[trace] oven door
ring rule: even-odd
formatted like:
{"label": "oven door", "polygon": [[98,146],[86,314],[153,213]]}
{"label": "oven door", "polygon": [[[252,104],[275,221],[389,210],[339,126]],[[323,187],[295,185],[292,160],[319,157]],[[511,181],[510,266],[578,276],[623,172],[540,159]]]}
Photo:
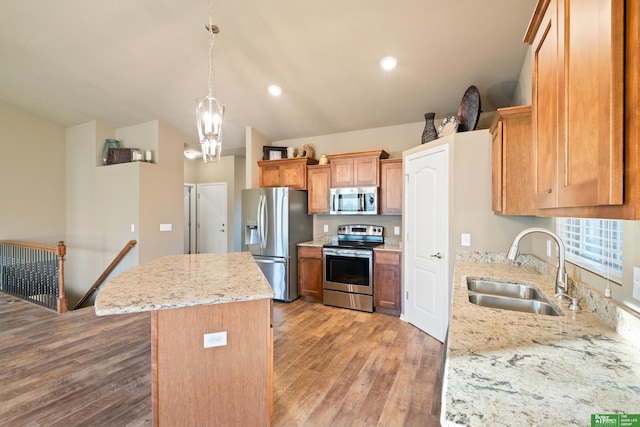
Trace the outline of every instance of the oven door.
{"label": "oven door", "polygon": [[348,249],[323,248],[323,260],[324,274],[323,285],[324,289],[335,290],[345,292],[369,295],[373,295],[373,250]]}

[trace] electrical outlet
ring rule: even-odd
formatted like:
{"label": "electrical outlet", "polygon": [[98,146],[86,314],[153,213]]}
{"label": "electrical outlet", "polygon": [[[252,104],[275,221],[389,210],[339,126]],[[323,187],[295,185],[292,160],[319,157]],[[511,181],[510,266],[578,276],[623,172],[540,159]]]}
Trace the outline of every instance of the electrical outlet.
{"label": "electrical outlet", "polygon": [[204,348],[218,347],[227,345],[227,331],[211,333],[204,334]]}
{"label": "electrical outlet", "polygon": [[638,267],[634,267],[633,270],[633,286],[632,297],[635,299],[640,301],[640,268]]}
{"label": "electrical outlet", "polygon": [[325,232],[325,233],[329,231],[329,228],[327,224],[324,224],[323,227],[323,232]]}
{"label": "electrical outlet", "polygon": [[547,257],[551,257],[551,240],[546,240],[546,255]]}
{"label": "electrical outlet", "polygon": [[160,224],[160,231],[171,231],[172,229],[172,224]]}
{"label": "electrical outlet", "polygon": [[466,247],[472,246],[471,245],[471,238],[470,234],[466,233],[462,233],[461,236],[461,246]]}
{"label": "electrical outlet", "polygon": [[400,235],[400,227],[398,226],[394,226],[394,235]]}
{"label": "electrical outlet", "polygon": [[135,224],[132,223],[130,227],[131,232],[135,232]]}

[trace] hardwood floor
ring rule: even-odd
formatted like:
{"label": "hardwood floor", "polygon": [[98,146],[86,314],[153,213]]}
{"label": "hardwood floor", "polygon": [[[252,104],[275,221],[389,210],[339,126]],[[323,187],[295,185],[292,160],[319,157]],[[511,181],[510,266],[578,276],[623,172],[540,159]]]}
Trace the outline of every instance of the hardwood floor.
{"label": "hardwood floor", "polygon": [[[274,302],[273,321],[275,329],[274,364],[274,426],[437,426],[439,422],[443,346],[431,337],[393,316],[334,308],[301,300],[288,304]],[[0,293],[0,426],[151,426],[150,313],[97,317],[91,307],[60,315]]]}

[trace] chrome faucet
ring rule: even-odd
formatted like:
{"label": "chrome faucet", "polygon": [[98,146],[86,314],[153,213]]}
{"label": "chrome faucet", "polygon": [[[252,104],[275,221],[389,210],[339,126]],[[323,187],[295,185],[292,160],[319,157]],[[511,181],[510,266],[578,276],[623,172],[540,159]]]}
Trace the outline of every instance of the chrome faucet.
{"label": "chrome faucet", "polygon": [[569,299],[571,302],[569,309],[574,311],[580,309],[578,302],[578,298],[571,297],[568,293],[568,288],[567,275],[565,267],[565,245],[558,235],[544,228],[533,228],[525,229],[516,236],[506,258],[511,261],[515,261],[519,252],[519,242],[524,236],[531,233],[538,232],[545,234],[553,238],[557,243],[559,250],[559,257],[558,268],[556,276],[556,297]]}

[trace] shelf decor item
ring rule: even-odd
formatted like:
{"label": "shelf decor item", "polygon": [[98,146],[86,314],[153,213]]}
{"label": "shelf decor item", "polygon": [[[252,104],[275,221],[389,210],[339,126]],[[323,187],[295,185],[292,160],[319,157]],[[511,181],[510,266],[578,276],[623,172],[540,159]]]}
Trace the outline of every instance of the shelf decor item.
{"label": "shelf decor item", "polygon": [[478,122],[481,111],[481,101],[479,92],[476,86],[472,85],[465,91],[459,107],[457,116],[458,122],[458,132],[471,131],[475,130]]}
{"label": "shelf decor item", "polygon": [[263,160],[279,160],[287,158],[287,147],[265,146],[263,146]]}
{"label": "shelf decor item", "polygon": [[447,136],[453,133],[457,132],[459,124],[456,116],[446,116],[443,120],[438,129],[438,138],[443,138],[441,137]]}
{"label": "shelf decor item", "polygon": [[424,115],[425,119],[425,127],[422,136],[422,144],[432,141],[438,138],[438,134],[436,130],[434,122],[435,114],[431,112]]}
{"label": "shelf decor item", "polygon": [[109,149],[111,148],[115,149],[116,148],[120,148],[120,144],[118,140],[112,139],[106,139],[103,147],[101,161],[102,165],[107,165],[108,163],[109,153]]}

